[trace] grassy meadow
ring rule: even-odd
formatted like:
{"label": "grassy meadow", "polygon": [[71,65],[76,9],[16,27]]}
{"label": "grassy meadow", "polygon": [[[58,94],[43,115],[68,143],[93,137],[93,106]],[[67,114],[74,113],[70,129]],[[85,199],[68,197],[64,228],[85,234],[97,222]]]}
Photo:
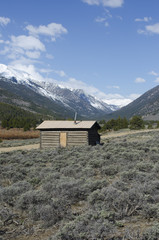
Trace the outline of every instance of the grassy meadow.
{"label": "grassy meadow", "polygon": [[159,136],[156,130],[151,132],[147,132],[107,139],[103,140],[104,145],[76,147],[63,149],[19,151],[0,153],[0,239],[6,240],[10,239],[19,240],[114,240],[155,240],[159,239]]}

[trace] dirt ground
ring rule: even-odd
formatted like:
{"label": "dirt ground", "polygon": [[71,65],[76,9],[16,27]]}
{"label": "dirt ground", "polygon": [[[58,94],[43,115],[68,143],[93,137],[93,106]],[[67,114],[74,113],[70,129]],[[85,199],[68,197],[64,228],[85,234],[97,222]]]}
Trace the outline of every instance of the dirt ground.
{"label": "dirt ground", "polygon": [[19,150],[27,150],[36,149],[40,148],[40,144],[33,144],[31,145],[26,145],[22,146],[10,147],[0,148],[0,153],[5,152],[7,152]]}
{"label": "dirt ground", "polygon": [[113,138],[117,137],[130,135],[144,132],[148,132],[159,131],[159,129],[147,129],[143,130],[127,130],[118,132],[114,131],[109,132],[102,135],[101,134],[101,139],[104,139],[102,140],[109,138]]}
{"label": "dirt ground", "polygon": [[[130,135],[138,133],[146,132],[159,131],[159,129],[148,129],[144,130],[129,130],[117,132],[113,131],[115,132],[109,132],[102,135],[101,136],[101,140],[103,140],[111,138],[115,138],[117,137]],[[0,148],[0,153],[5,152],[15,151],[18,150],[27,150],[36,149],[40,148],[40,144],[33,144],[31,145],[26,145],[22,146],[10,147]]]}

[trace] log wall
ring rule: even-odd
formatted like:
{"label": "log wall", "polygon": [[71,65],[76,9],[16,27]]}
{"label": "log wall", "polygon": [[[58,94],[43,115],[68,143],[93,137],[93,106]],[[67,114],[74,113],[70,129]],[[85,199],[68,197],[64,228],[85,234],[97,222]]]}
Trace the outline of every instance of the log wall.
{"label": "log wall", "polygon": [[41,131],[40,136],[40,148],[51,148],[60,147],[61,145],[64,146],[61,141],[61,144],[60,142],[61,140],[60,133],[66,133],[66,146],[73,146],[88,145],[89,140],[88,139],[88,132],[86,131],[53,131],[49,130],[51,131]]}
{"label": "log wall", "polygon": [[88,132],[86,131],[69,131],[67,134],[67,146],[75,146],[84,145],[88,145]]}
{"label": "log wall", "polygon": [[40,134],[40,148],[52,148],[59,147],[60,145],[60,132],[56,131],[41,131]]}

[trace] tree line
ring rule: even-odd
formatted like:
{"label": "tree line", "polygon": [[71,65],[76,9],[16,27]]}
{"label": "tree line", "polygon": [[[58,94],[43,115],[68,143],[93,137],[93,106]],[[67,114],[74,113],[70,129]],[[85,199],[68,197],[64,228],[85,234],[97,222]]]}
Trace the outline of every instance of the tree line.
{"label": "tree line", "polygon": [[[124,118],[119,117],[116,119],[112,119],[108,121],[103,120],[99,121],[99,123],[101,126],[101,132],[109,130],[108,131],[112,130],[116,131],[121,129],[128,128],[132,130],[135,130],[144,129],[146,124],[149,129],[152,128],[153,128],[153,122],[147,122],[143,120],[141,116],[134,115],[130,120],[129,120],[124,117]],[[159,128],[159,121],[156,122],[156,127]]]}
{"label": "tree line", "polygon": [[13,106],[9,104],[4,103],[0,103],[0,116],[1,124],[2,128],[8,128],[6,129],[15,128],[23,128],[25,132],[26,131],[31,129],[29,128],[33,128],[35,129],[37,124],[38,124],[43,121],[42,120],[40,116],[24,110],[18,107]]}

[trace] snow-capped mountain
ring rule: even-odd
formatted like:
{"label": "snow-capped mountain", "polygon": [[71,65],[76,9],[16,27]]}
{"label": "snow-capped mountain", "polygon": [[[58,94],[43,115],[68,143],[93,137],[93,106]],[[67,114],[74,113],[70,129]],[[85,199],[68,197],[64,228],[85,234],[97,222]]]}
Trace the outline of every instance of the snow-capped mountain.
{"label": "snow-capped mountain", "polygon": [[[18,70],[16,70],[3,64],[0,64],[0,88],[2,85],[2,88],[11,91],[22,98],[30,96],[30,101],[36,104],[41,106],[39,98],[43,98],[47,101],[49,101],[49,105],[51,104],[52,110],[53,108],[55,113],[58,109],[64,109],[65,114],[66,116],[68,111],[70,116],[71,111],[73,114],[76,110],[80,116],[87,118],[98,118],[103,115],[107,113],[111,113],[112,111],[117,110],[117,106],[109,105],[93,96],[86,93],[80,89],[73,89],[65,88],[53,83],[49,82],[38,81],[38,79],[34,79],[31,75],[25,72]],[[49,106],[43,106],[47,109]],[[2,101],[2,96],[0,100]],[[35,103],[35,98],[37,99]],[[17,89],[21,89],[20,91]],[[21,93],[24,92],[24,94]]]}
{"label": "snow-capped mountain", "polygon": [[34,80],[31,75],[25,72],[18,70],[20,71],[13,69],[15,68],[10,67],[6,66],[8,65],[0,64],[0,76],[4,77],[8,79],[10,79],[15,78],[17,83],[20,84],[28,84],[30,80],[34,81]]}

